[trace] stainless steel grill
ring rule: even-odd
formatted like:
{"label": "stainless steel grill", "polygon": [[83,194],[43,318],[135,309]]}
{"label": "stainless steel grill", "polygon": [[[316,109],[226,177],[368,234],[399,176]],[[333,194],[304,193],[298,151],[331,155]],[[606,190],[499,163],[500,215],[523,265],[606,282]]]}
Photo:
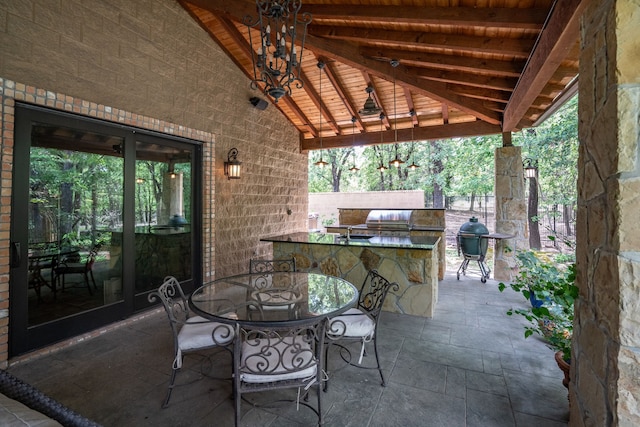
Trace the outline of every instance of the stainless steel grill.
{"label": "stainless steel grill", "polygon": [[411,228],[411,218],[412,210],[371,210],[366,219],[366,227],[370,229],[383,230],[388,230],[409,231]]}

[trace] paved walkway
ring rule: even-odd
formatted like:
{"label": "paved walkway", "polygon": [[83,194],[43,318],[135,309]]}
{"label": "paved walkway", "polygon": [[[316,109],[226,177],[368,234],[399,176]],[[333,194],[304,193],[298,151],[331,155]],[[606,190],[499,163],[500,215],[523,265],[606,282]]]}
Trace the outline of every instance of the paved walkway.
{"label": "paved walkway", "polygon": [[[383,363],[387,377],[387,387],[381,387],[377,372],[347,367],[332,375],[328,392],[323,395],[326,426],[380,427],[481,426],[555,427],[566,426],[568,415],[567,391],[561,384],[562,376],[551,351],[537,338],[523,339],[522,319],[508,317],[504,311],[522,301],[512,292],[499,293],[496,281],[490,280],[484,285],[474,276],[457,281],[454,274],[449,274],[440,284],[439,302],[433,320],[384,312],[379,333]],[[164,312],[50,355],[11,366],[10,372],[83,415],[105,426],[221,426],[233,426],[233,410],[230,381],[213,379],[209,375],[226,375],[230,368],[229,356],[224,352],[213,358],[213,366],[196,357],[187,357],[168,409],[160,406],[166,391],[172,360],[172,340]],[[317,419],[313,413],[303,407],[299,410],[258,410],[243,402],[242,426],[271,426],[314,425]],[[334,367],[338,362],[334,352],[330,362]]]}

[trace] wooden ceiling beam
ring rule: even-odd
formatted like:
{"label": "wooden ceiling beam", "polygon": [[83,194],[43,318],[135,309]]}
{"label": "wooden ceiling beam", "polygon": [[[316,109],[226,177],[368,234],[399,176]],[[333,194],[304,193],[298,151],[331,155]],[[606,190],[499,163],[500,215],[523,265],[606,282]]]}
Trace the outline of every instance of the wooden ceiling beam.
{"label": "wooden ceiling beam", "polygon": [[[497,134],[501,132],[500,126],[487,123],[482,120],[473,122],[450,124],[417,128],[398,129],[397,134],[397,142],[425,141],[430,140]],[[357,146],[367,146],[383,144],[395,144],[395,130],[382,131],[382,143],[380,132],[369,132],[362,134],[356,136]],[[348,148],[353,146],[353,135],[342,135],[334,137],[324,137],[322,140],[323,149],[340,148]],[[301,152],[311,151],[320,149],[320,145],[319,138],[302,139],[300,148]]]}
{"label": "wooden ceiling beam", "polygon": [[449,123],[449,110],[448,105],[447,105],[444,103],[442,103],[442,112],[443,124],[446,125]]}
{"label": "wooden ceiling beam", "polygon": [[[327,124],[333,131],[334,133],[338,134],[342,133],[340,129],[337,125],[335,119],[328,108],[326,106],[320,95],[311,84],[305,73],[301,70],[300,74],[300,78],[303,83],[303,87],[309,97],[313,103],[318,109],[320,114],[324,117]],[[289,95],[282,98],[290,99]],[[318,77],[324,80],[323,76]],[[316,137],[320,134],[315,133]],[[326,65],[325,68],[326,71]]]}
{"label": "wooden ceiling beam", "polygon": [[544,23],[547,16],[547,9],[541,8],[533,8],[527,9],[525,14],[520,8],[449,7],[418,7],[393,5],[389,6],[370,6],[325,4],[327,5],[311,5],[303,3],[301,11],[311,13],[314,20],[331,19],[345,20],[345,16],[358,21],[373,22],[415,23],[424,24],[477,26],[482,27],[503,28],[540,29]]}
{"label": "wooden ceiling beam", "polygon": [[[448,104],[473,115],[489,123],[497,124],[501,121],[494,112],[488,111],[479,103],[471,102],[465,105],[459,95],[449,91],[444,83],[434,82],[418,78],[405,71],[405,67],[401,64],[396,71],[396,80],[422,94]],[[339,61],[358,69],[365,71],[391,81],[389,64],[364,57],[359,53],[358,49],[349,43],[328,40],[309,35],[305,45],[317,55],[324,55],[328,57],[339,59]]]}
{"label": "wooden ceiling beam", "polygon": [[517,82],[517,78],[511,77],[502,77],[488,76],[480,74],[463,71],[440,70],[423,68],[410,68],[408,72],[420,77],[442,82],[464,85],[495,90],[499,90],[512,92]]}
{"label": "wooden ceiling beam", "polygon": [[417,114],[415,114],[415,107],[411,93],[411,91],[407,88],[402,87],[400,88],[404,91],[404,95],[410,114],[413,110],[414,114],[410,116],[411,118],[412,124],[414,127],[419,125]]}
{"label": "wooden ceiling beam", "polygon": [[525,65],[525,61],[520,60],[508,61],[501,61],[454,55],[436,54],[425,52],[414,51],[395,49],[383,49],[376,47],[370,47],[366,48],[361,48],[360,52],[362,56],[376,60],[387,62],[392,59],[396,59],[411,67],[425,67],[456,71],[465,71],[475,73],[482,71],[490,75],[509,77],[519,77],[521,72]]}
{"label": "wooden ceiling beam", "polygon": [[[302,3],[301,13],[310,12],[314,20],[331,19],[344,20],[346,16],[359,21],[374,22],[417,23],[421,24],[477,26],[479,27],[524,29],[537,30],[541,29],[547,16],[547,8],[528,8],[524,14],[521,8],[446,7],[379,6],[339,5],[330,4],[322,5],[311,5]],[[179,0],[219,15],[225,15],[229,18],[241,22],[244,16],[257,16],[255,2],[250,0]]]}
{"label": "wooden ceiling beam", "polygon": [[525,39],[485,37],[479,37],[440,33],[432,33],[421,31],[395,31],[358,27],[353,26],[349,27],[313,25],[309,27],[309,34],[320,37],[363,43],[367,44],[371,43],[396,45],[400,44],[405,49],[423,48],[427,47],[443,49],[454,49],[469,52],[477,52],[502,55],[509,54],[526,61],[536,40],[530,39]]}
{"label": "wooden ceiling beam", "polygon": [[335,71],[334,65],[325,58],[319,58],[326,63],[325,72],[327,76],[347,110],[352,117],[356,117],[356,126],[360,132],[364,131],[364,127],[362,121],[359,117],[357,108],[352,103],[348,95],[346,90]]}
{"label": "wooden ceiling beam", "polygon": [[587,2],[586,0],[564,0],[561,6],[556,3],[547,23],[543,30],[505,110],[503,121],[503,131],[508,132],[516,128],[535,99],[560,65],[568,53],[574,48],[576,40],[579,39],[579,22]]}
{"label": "wooden ceiling beam", "polygon": [[[381,113],[383,114],[382,121],[383,125],[386,129],[390,129],[390,124],[388,119],[388,115],[385,110],[380,98],[378,95],[378,89],[375,84],[370,74],[366,71],[362,71],[363,76],[368,88],[370,85],[373,89],[372,96],[377,106],[381,109]],[[358,114],[359,118],[360,116],[359,112]]]}
{"label": "wooden ceiling beam", "polygon": [[510,93],[504,91],[500,91],[455,84],[449,84],[448,86],[452,91],[464,96],[480,99],[494,101],[506,104],[509,101]]}

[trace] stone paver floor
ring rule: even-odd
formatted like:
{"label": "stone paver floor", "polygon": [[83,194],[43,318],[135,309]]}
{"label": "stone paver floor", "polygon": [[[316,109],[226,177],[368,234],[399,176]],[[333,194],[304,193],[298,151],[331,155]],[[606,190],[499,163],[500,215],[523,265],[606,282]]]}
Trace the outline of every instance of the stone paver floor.
{"label": "stone paver floor", "polygon": [[[430,319],[384,312],[380,325],[379,338],[387,387],[381,387],[377,371],[347,367],[332,374],[328,391],[323,396],[325,425],[338,427],[441,426],[551,427],[566,426],[568,417],[567,391],[561,384],[562,376],[551,351],[538,338],[523,338],[523,320],[506,316],[506,309],[522,303],[514,292],[499,293],[494,279],[483,284],[474,276],[456,279],[454,270],[439,285],[439,300],[434,318]],[[160,409],[169,379],[173,344],[164,311],[52,354],[11,365],[8,371],[83,415],[105,426],[233,426],[233,416],[230,380],[210,378],[228,375],[231,369],[228,353],[221,352],[210,358],[187,357],[168,408]],[[247,426],[272,426],[315,425],[316,415],[304,408],[257,409],[243,401],[241,424]],[[274,395],[250,394],[249,400],[258,401]],[[340,362],[336,352],[331,352],[330,366],[337,366]]]}

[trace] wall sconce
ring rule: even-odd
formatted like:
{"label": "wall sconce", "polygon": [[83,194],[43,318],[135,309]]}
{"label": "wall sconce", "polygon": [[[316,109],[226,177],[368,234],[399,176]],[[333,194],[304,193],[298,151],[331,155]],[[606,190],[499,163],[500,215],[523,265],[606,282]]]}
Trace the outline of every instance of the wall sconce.
{"label": "wall sconce", "polygon": [[536,178],[537,173],[538,161],[530,158],[526,158],[523,163],[524,170],[526,179],[527,178]]}
{"label": "wall sconce", "polygon": [[228,158],[226,162],[224,162],[224,174],[230,179],[240,179],[241,175],[241,162],[237,160],[238,149],[232,148],[228,153]]}

